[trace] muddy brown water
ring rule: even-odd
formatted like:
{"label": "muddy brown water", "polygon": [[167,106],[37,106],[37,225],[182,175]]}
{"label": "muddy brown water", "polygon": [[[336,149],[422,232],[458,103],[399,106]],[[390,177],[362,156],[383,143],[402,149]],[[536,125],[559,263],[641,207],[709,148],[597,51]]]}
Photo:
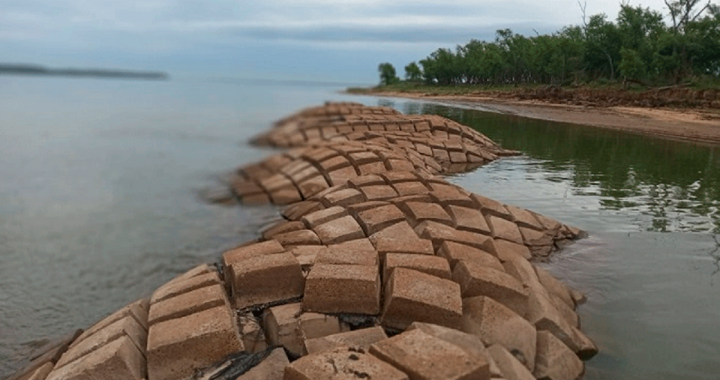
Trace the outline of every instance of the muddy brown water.
{"label": "muddy brown water", "polygon": [[100,317],[143,295],[192,265],[216,259],[222,250],[254,237],[258,228],[278,217],[276,207],[230,208],[203,203],[196,191],[214,183],[218,175],[271,153],[245,145],[247,138],[269,127],[270,122],[301,107],[333,99],[394,106],[405,113],[438,113],[478,129],[505,147],[522,151],[524,155],[501,160],[450,180],[475,192],[539,212],[587,230],[591,237],[571,246],[543,266],[588,295],[589,301],[579,309],[584,330],[600,345],[600,354],[587,363],[586,379],[716,379],[720,370],[720,237],[720,150],[714,148],[586,127],[538,121],[414,101],[344,96],[334,87],[269,85],[181,80],[160,83],[79,79],[2,77],[0,81],[0,379],[17,369],[38,346],[75,328],[87,326]]}

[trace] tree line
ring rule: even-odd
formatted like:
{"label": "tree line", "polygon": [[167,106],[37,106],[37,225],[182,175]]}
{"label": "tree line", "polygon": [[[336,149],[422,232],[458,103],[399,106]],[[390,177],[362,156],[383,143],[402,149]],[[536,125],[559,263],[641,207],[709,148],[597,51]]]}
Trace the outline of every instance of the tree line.
{"label": "tree line", "polygon": [[[582,25],[564,27],[559,31],[549,35],[536,34],[530,37],[515,33],[509,29],[498,30],[494,41],[473,40],[454,49],[440,48],[418,63],[412,62],[405,67],[406,81],[431,84],[450,85],[470,84],[475,85],[540,84],[562,85],[609,81],[635,82],[645,85],[679,84],[697,77],[716,79],[720,78],[720,7],[711,0],[704,4],[699,0],[665,0],[668,22],[660,11],[623,2],[615,22],[609,21],[605,13],[585,17],[585,5],[579,4],[583,13]],[[382,85],[400,81],[391,63],[381,63],[378,68]]]}

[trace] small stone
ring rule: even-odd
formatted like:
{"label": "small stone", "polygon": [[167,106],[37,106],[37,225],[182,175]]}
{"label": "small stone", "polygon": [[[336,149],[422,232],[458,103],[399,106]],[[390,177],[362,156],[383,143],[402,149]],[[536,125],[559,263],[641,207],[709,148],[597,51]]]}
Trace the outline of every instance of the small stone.
{"label": "small stone", "polygon": [[396,268],[388,280],[385,289],[385,301],[381,321],[382,325],[391,328],[402,330],[406,328],[414,321],[431,323],[454,328],[459,326],[462,314],[462,303],[459,285],[454,282],[406,268]]}
{"label": "small stone", "polygon": [[364,379],[409,380],[408,376],[404,373],[374,356],[353,348],[342,347],[334,350],[324,351],[306,356],[295,361],[285,368],[284,380],[323,380],[364,378]]}
{"label": "small stone", "polygon": [[580,378],[584,371],[584,365],[580,359],[564,344],[549,332],[543,331],[537,331],[537,357],[533,375],[537,378],[552,380],[574,380]]}
{"label": "small stone", "polygon": [[412,379],[465,379],[490,380],[489,364],[482,357],[470,355],[459,347],[455,345],[416,329],[373,344],[370,349],[370,353],[409,374]]}
{"label": "small stone", "polygon": [[358,348],[367,351],[372,344],[388,338],[382,327],[377,326],[351,331],[343,332],[318,338],[308,339],[305,342],[306,351],[310,354],[313,354],[324,351],[331,350],[341,347],[349,347]]}

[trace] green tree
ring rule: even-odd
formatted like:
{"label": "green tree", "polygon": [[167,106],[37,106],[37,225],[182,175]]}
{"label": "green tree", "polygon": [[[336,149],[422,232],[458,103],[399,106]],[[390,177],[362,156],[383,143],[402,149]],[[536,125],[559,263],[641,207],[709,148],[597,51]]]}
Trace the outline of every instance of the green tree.
{"label": "green tree", "polygon": [[411,62],[411,63],[405,66],[405,76],[406,80],[416,82],[416,81],[420,81],[422,78],[422,72],[419,66],[415,62]]}
{"label": "green tree", "polygon": [[646,67],[644,62],[639,53],[635,50],[629,48],[623,47],[620,52],[621,56],[621,61],[619,65],[619,72],[627,79],[633,81],[640,81],[644,78],[646,71]]}
{"label": "green tree", "polygon": [[389,85],[395,83],[399,81],[399,79],[396,74],[396,71],[393,65],[389,63],[382,63],[378,65],[378,70],[380,77],[380,85]]}

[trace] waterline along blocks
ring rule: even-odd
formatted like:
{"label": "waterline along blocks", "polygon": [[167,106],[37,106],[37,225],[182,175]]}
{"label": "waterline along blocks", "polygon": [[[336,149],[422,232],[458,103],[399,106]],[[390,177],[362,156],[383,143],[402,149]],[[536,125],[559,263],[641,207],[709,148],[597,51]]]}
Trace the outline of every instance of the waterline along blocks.
{"label": "waterline along blocks", "polygon": [[270,131],[252,140],[257,145],[293,148],[237,169],[224,185],[244,206],[261,203],[283,205],[277,221],[264,228],[253,241],[222,253],[216,265],[202,264],[158,287],[149,297],[129,304],[48,350],[10,379],[61,380],[279,379],[533,379],[574,380],[584,373],[584,361],[597,354],[597,347],[581,330],[576,308],[585,298],[536,264],[585,233],[534,212],[475,195],[441,177],[445,174],[461,172],[517,152],[506,150],[471,128],[442,117],[430,115],[403,115],[387,107],[368,107],[355,103],[329,103],[280,120]]}

